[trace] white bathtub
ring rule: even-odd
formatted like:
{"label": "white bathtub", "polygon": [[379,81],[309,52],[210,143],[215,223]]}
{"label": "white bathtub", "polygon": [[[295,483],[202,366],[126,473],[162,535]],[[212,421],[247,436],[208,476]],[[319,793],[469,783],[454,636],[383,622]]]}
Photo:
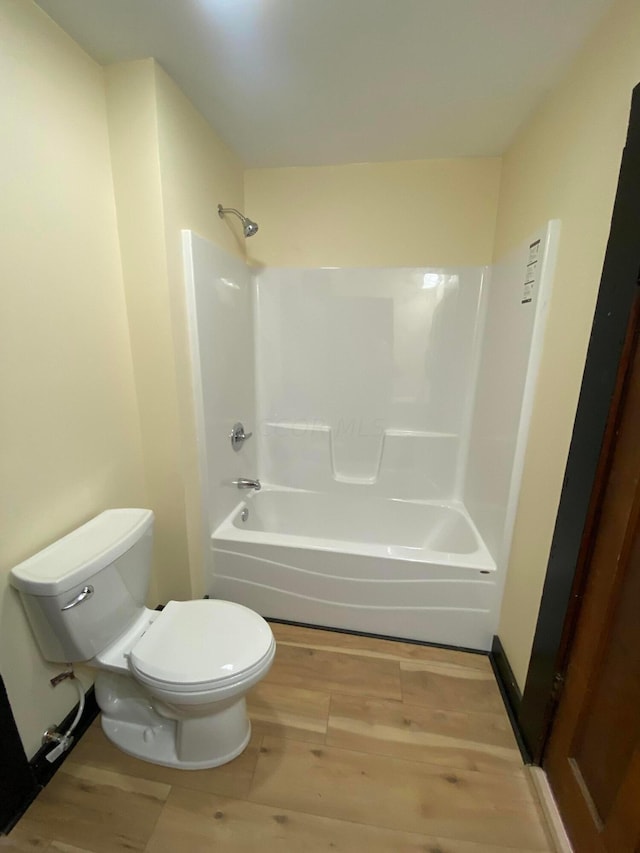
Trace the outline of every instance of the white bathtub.
{"label": "white bathtub", "polygon": [[213,573],[209,586],[213,595],[241,602],[268,617],[486,650],[490,648],[494,630],[495,586],[495,563],[462,505],[353,497],[346,495],[275,489],[266,489],[248,496],[212,534]]}

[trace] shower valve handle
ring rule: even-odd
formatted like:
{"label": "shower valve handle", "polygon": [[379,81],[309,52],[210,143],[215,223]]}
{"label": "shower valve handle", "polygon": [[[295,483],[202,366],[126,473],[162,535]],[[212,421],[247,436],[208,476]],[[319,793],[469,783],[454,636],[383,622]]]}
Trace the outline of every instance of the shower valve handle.
{"label": "shower valve handle", "polygon": [[239,451],[243,445],[244,441],[248,439],[252,436],[253,432],[245,433],[244,426],[240,421],[234,424],[230,437],[232,447],[234,451]]}

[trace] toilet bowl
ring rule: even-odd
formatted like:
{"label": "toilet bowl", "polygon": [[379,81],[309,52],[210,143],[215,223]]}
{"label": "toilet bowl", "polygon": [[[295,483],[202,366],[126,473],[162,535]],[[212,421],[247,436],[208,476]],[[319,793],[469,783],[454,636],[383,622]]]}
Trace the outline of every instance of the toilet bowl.
{"label": "toilet bowl", "polygon": [[103,730],[109,739],[124,751],[146,761],[184,769],[200,769],[224,764],[239,755],[249,742],[251,731],[245,703],[246,692],[268,673],[275,653],[275,641],[268,623],[256,613],[237,603],[212,599],[168,603],[162,611],[151,611],[143,605],[149,581],[153,514],[148,510],[108,510],[12,570],[11,583],[19,590],[31,627],[46,660],[66,662],[84,661],[98,670],[95,686]]}

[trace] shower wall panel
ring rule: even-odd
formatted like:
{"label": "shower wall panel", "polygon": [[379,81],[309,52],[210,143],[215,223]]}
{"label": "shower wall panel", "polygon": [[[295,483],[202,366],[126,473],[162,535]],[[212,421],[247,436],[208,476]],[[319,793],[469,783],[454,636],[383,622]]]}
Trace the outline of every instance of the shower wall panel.
{"label": "shower wall panel", "polygon": [[207,530],[213,530],[235,508],[241,496],[232,481],[241,477],[255,477],[257,470],[257,438],[248,439],[237,453],[231,446],[230,435],[235,422],[242,421],[247,432],[256,432],[254,368],[255,364],[251,273],[244,262],[210,242],[188,231],[183,231],[183,245],[194,380],[194,398],[197,427],[204,510],[207,516]]}
{"label": "shower wall panel", "polygon": [[500,570],[506,569],[519,493],[531,411],[543,341],[547,308],[550,297],[559,235],[559,222],[553,221],[493,266],[488,291],[485,329],[480,358],[464,491],[464,503]]}
{"label": "shower wall panel", "polygon": [[483,268],[439,269],[268,269],[256,272],[258,410],[261,475],[270,484],[326,491],[359,488],[369,494],[413,499],[456,498],[466,449],[477,354],[483,275]]}

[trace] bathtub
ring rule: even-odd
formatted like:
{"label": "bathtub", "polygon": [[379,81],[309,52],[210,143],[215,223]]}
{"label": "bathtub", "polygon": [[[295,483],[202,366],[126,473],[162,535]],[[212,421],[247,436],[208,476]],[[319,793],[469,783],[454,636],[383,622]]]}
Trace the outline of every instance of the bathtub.
{"label": "bathtub", "polygon": [[458,503],[422,502],[267,488],[249,495],[214,531],[211,540],[213,569],[208,587],[214,596],[240,602],[269,617],[325,626],[486,650],[490,648],[494,627],[496,588],[494,562],[464,507]]}

